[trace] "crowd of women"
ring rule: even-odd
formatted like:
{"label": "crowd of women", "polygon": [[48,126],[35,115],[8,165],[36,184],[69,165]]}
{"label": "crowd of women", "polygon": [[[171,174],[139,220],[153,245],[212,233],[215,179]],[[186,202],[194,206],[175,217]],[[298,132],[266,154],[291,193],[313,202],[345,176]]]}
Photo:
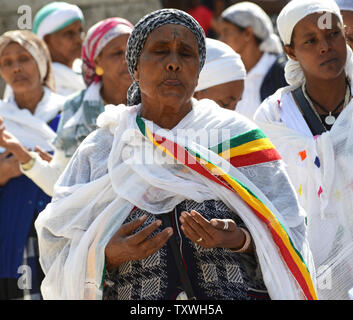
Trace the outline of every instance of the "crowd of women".
{"label": "crowd of women", "polygon": [[166,8],[149,13],[134,25],[123,17],[110,17],[90,26],[86,34],[84,16],[78,6],[63,2],[52,2],[38,11],[31,30],[11,30],[0,36],[0,74],[7,84],[0,106],[0,299],[105,299],[132,300],[217,299],[221,300],[306,299],[348,300],[353,286],[353,108],[352,96],[353,54],[350,47],[353,27],[353,2],[345,0],[291,0],[281,11],[274,26],[269,16],[253,2],[240,2],[225,9],[219,17],[217,39],[206,38],[204,30],[194,18],[183,10]]}

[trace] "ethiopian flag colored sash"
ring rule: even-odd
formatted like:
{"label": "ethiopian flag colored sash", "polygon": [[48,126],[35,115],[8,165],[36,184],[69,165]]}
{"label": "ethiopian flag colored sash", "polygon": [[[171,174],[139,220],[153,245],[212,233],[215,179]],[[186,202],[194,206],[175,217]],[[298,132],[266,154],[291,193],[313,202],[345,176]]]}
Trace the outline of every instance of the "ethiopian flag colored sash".
{"label": "ethiopian flag colored sash", "polygon": [[[258,218],[266,224],[272,235],[273,239],[279,250],[286,264],[300,286],[307,299],[312,300],[317,299],[317,295],[308,269],[301,255],[294,246],[287,232],[284,227],[270,210],[252,191],[239,181],[218,167],[189,148],[183,147],[165,138],[152,133],[141,118],[137,117],[137,124],[142,134],[156,146],[164,152],[193,170],[213,181],[232,191],[237,193],[250,208]],[[255,129],[239,135],[210,149],[230,162],[235,167],[243,166],[271,161],[281,159],[271,142],[260,129]]]}

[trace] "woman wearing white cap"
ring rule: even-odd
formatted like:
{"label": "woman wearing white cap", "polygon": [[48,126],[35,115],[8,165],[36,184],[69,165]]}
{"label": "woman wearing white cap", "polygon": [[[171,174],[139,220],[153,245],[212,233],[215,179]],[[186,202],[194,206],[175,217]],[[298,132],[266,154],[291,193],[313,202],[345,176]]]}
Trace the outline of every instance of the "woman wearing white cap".
{"label": "woman wearing white cap", "polygon": [[82,90],[86,87],[82,77],[80,56],[81,58],[83,28],[82,24],[84,21],[83,13],[79,7],[65,2],[52,2],[39,10],[34,18],[33,27],[33,32],[47,43],[53,63],[53,67],[56,83],[58,93],[66,96],[78,91]]}
{"label": "woman wearing white cap", "polygon": [[285,58],[282,54],[283,51],[281,43],[278,37],[274,32],[272,23],[268,15],[259,6],[254,3],[248,2],[241,2],[227,8],[221,15],[221,33],[220,40],[226,43],[233,48],[236,52],[240,54],[245,66],[247,73],[243,97],[237,106],[237,111],[247,117],[252,118],[257,108],[265,98],[272,94],[279,88],[287,85],[284,76],[284,72]]}
{"label": "woman wearing white cap", "polygon": [[353,155],[353,104],[351,98],[351,88],[353,61],[352,52],[345,40],[342,16],[335,0],[294,0],[284,7],[277,20],[279,32],[289,59],[285,70],[286,78],[290,86],[279,90],[273,95],[263,102],[256,113],[254,118],[269,136],[286,162],[289,175],[298,193],[299,200],[307,213],[308,235],[309,243],[313,252],[317,274],[319,299],[348,299],[348,291],[353,285],[353,248],[352,243],[353,175],[352,167]]}
{"label": "woman wearing white cap", "polygon": [[345,25],[346,37],[347,43],[351,46],[349,47],[353,48],[353,1],[351,0],[336,0],[336,2],[340,8],[343,19]]}
{"label": "woman wearing white cap", "polygon": [[206,37],[206,59],[205,64],[199,75],[198,87],[196,87],[194,96],[197,100],[206,98],[213,100],[220,106],[227,109],[235,110],[237,103],[241,100],[244,88],[244,80],[246,76],[246,72],[245,67],[241,59],[240,55],[235,52],[230,46],[220,41]]}

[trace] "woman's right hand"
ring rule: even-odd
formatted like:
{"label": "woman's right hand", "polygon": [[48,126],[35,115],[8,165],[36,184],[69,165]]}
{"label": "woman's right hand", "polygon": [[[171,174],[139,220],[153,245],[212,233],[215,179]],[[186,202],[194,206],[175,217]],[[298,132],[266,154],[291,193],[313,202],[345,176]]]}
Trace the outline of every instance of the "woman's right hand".
{"label": "woman's right hand", "polygon": [[5,152],[0,154],[0,186],[4,186],[11,178],[19,177],[18,176],[22,175],[22,173],[19,166],[19,161],[13,156],[8,157],[10,153],[7,151]]}
{"label": "woman's right hand", "polygon": [[120,228],[109,241],[105,249],[106,266],[108,270],[113,270],[123,263],[132,260],[141,260],[151,255],[159,250],[165,244],[174,231],[169,227],[152,237],[148,238],[161,224],[160,219],[148,225],[137,233],[133,234],[131,233],[141,226],[146,221],[147,217],[146,214],[140,218],[122,225]]}
{"label": "woman's right hand", "polygon": [[0,116],[0,146],[13,153],[14,151],[18,149],[21,145],[17,138],[9,132],[5,130],[7,129],[6,128],[4,124],[3,125],[4,121]]}
{"label": "woman's right hand", "polygon": [[3,125],[4,121],[0,116],[0,146],[4,148],[9,152],[13,154],[22,164],[26,163],[31,160],[31,155],[27,149],[23,147],[19,140],[12,134],[10,132],[6,131],[6,128],[4,124]]}

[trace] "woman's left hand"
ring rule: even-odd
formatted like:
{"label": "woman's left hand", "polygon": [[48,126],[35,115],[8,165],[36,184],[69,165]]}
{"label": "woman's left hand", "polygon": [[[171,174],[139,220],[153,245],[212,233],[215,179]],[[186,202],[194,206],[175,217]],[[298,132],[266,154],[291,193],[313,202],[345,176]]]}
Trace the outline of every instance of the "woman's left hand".
{"label": "woman's left hand", "polygon": [[45,151],[38,146],[35,146],[34,151],[38,153],[41,158],[45,161],[50,162],[52,160],[53,156],[49,153]]}
{"label": "woman's left hand", "polygon": [[245,244],[246,237],[243,231],[236,224],[232,219],[211,219],[210,221],[206,219],[199,213],[191,209],[190,213],[183,211],[180,218],[181,228],[186,236],[192,241],[200,245],[205,248],[227,248],[235,250],[239,249]]}

